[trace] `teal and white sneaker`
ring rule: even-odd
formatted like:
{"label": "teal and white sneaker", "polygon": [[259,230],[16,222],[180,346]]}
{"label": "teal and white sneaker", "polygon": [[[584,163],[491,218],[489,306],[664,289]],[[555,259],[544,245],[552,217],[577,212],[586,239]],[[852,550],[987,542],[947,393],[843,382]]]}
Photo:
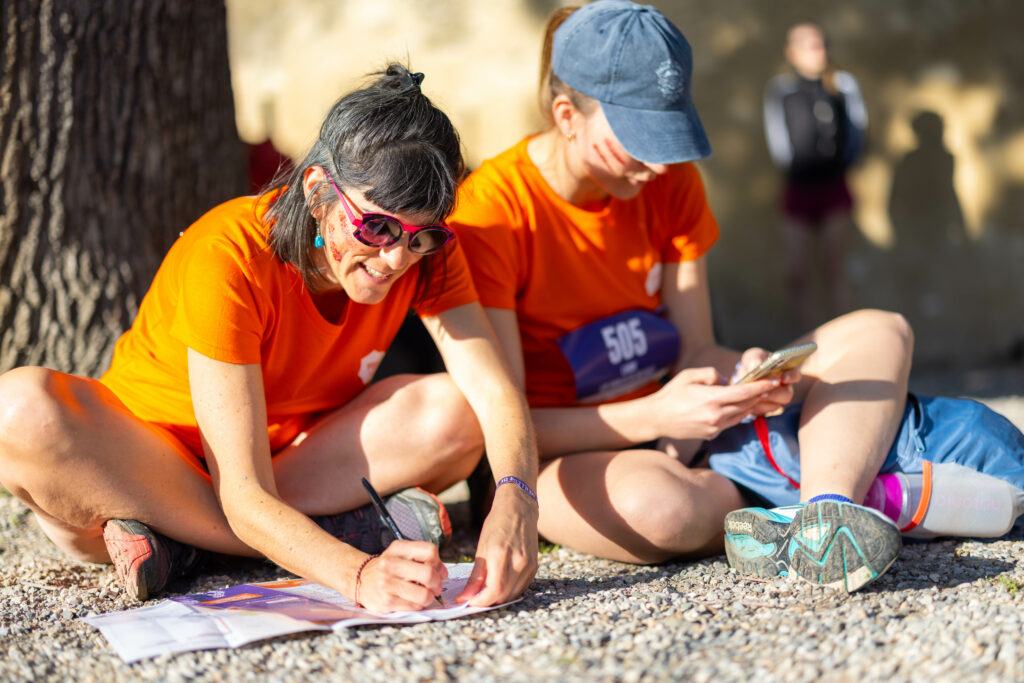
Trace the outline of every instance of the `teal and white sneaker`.
{"label": "teal and white sneaker", "polygon": [[821,501],[812,503],[769,509],[753,507],[730,512],[725,519],[725,547],[729,564],[743,574],[771,577],[793,573],[806,580],[852,592],[861,588],[886,572],[899,555],[902,545],[900,531],[890,519],[877,511],[856,504],[833,501]]}

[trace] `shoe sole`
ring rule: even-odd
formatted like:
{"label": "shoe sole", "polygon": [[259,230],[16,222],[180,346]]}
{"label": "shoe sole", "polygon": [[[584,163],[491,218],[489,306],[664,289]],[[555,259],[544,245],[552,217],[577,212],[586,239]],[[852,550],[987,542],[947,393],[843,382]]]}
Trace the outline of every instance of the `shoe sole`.
{"label": "shoe sole", "polygon": [[902,547],[901,537],[895,525],[865,507],[831,501],[808,504],[790,523],[766,510],[746,509],[732,512],[725,518],[726,554],[731,566],[744,574],[769,577],[795,573],[804,580],[852,592],[860,589],[886,572],[896,560]]}
{"label": "shoe sole", "polygon": [[107,550],[121,584],[129,598],[139,601],[148,600],[150,578],[147,570],[148,562],[153,555],[153,540],[146,532],[147,528],[133,520],[110,519],[103,527],[103,536]]}

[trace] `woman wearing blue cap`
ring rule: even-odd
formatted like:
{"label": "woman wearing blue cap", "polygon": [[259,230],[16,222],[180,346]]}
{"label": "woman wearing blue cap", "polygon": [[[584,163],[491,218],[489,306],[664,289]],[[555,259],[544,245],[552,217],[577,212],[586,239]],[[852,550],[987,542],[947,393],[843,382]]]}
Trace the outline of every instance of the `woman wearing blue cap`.
{"label": "woman wearing blue cap", "polygon": [[[772,413],[790,404],[804,403],[799,429],[803,509],[782,521],[770,518],[768,532],[796,542],[811,532],[828,534],[812,568],[777,566],[820,582],[856,589],[884,572],[900,552],[900,533],[888,518],[859,505],[885,458],[904,414],[913,333],[901,316],[880,311],[860,311],[834,320],[803,337],[819,346],[802,368],[779,377],[730,386],[727,378],[754,367],[769,354],[758,347],[741,353],[718,345],[713,335],[704,255],[719,235],[693,161],[710,155],[710,147],[691,97],[691,48],[679,30],[654,8],[620,0],[600,0],[580,8],[559,10],[549,20],[542,67],[542,101],[551,126],[483,164],[464,184],[452,222],[468,252],[479,294],[530,401],[544,460],[539,480],[540,532],[549,540],[600,556],[641,563],[721,552],[726,513],[748,504],[739,486],[701,463],[709,440],[749,417]],[[743,570],[759,572],[789,560],[785,553],[733,562]],[[762,529],[762,518],[739,517],[736,523]],[[818,532],[820,519],[832,524],[827,532]]]}
{"label": "woman wearing blue cap", "polygon": [[[902,316],[877,310],[858,311],[833,320],[797,340],[819,345],[803,366],[775,378],[736,384],[729,380],[759,364],[769,353],[757,347],[741,353],[719,346],[713,335],[704,255],[719,232],[693,161],[711,153],[691,97],[691,49],[682,34],[657,9],[620,0],[599,0],[581,8],[557,10],[549,22],[543,51],[541,93],[549,127],[483,164],[462,186],[453,220],[471,262],[478,293],[530,402],[542,457],[538,487],[541,533],[549,540],[603,557],[641,563],[720,552],[724,543],[730,563],[741,572],[768,575],[794,573],[814,582],[855,590],[883,574],[899,555],[901,539],[890,500],[878,501],[877,473],[930,473],[930,462],[966,464],[974,478],[1009,485],[1024,499],[1024,436],[1005,419],[973,401],[907,396],[913,334]],[[870,490],[881,513],[859,504]],[[753,500],[786,508],[741,508]]]}

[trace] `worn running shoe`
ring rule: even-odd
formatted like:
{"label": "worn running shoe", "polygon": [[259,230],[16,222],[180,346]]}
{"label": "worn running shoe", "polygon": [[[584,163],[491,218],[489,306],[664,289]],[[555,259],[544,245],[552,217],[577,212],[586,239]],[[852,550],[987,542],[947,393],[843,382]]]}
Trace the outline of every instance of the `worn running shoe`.
{"label": "worn running shoe", "polygon": [[103,535],[106,547],[118,577],[127,595],[134,600],[144,601],[161,592],[170,581],[176,578],[189,575],[197,571],[208,556],[207,552],[163,536],[137,520],[111,519],[103,526]]}
{"label": "worn running shoe", "polygon": [[753,507],[730,512],[725,519],[725,547],[729,564],[741,573],[760,576],[776,576],[794,573],[806,580],[852,592],[861,588],[886,572],[899,555],[902,545],[900,531],[890,519],[877,511],[859,505],[834,501],[819,502],[769,509]]}
{"label": "worn running shoe", "polygon": [[[384,498],[384,503],[402,534],[409,540],[428,541],[441,548],[450,540],[452,532],[447,510],[436,496],[420,488],[407,488]],[[313,521],[337,538],[369,554],[379,554],[394,540],[394,536],[380,518],[373,506],[368,504],[356,509],[338,514],[313,516]]]}

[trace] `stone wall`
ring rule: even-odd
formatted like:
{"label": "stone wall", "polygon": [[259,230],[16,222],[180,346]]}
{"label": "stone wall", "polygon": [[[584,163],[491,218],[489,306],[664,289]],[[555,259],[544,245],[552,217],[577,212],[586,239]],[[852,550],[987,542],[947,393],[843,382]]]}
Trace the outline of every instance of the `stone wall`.
{"label": "stone wall", "polygon": [[[768,157],[762,133],[761,96],[764,81],[784,67],[781,48],[787,26],[798,21],[815,20],[829,33],[834,60],[859,78],[871,119],[868,151],[851,178],[858,209],[847,263],[857,305],[900,310],[915,324],[918,362],[973,365],[1020,357],[1024,351],[1024,224],[1024,88],[1024,45],[1016,35],[1024,20],[1024,6],[1009,0],[859,0],[855,2],[736,0],[665,0],[657,4],[686,34],[695,52],[694,93],[715,153],[700,164],[724,236],[709,258],[717,329],[722,340],[736,346],[778,346],[797,334],[783,279],[783,249],[777,210],[779,178]],[[549,0],[228,0],[231,54],[239,130],[244,139],[257,142],[267,136],[266,110],[272,111],[274,144],[292,155],[301,154],[331,102],[388,59],[407,59],[427,76],[423,89],[450,114],[461,131],[471,165],[496,153],[542,125],[535,103],[539,45],[545,16],[560,3]]]}

